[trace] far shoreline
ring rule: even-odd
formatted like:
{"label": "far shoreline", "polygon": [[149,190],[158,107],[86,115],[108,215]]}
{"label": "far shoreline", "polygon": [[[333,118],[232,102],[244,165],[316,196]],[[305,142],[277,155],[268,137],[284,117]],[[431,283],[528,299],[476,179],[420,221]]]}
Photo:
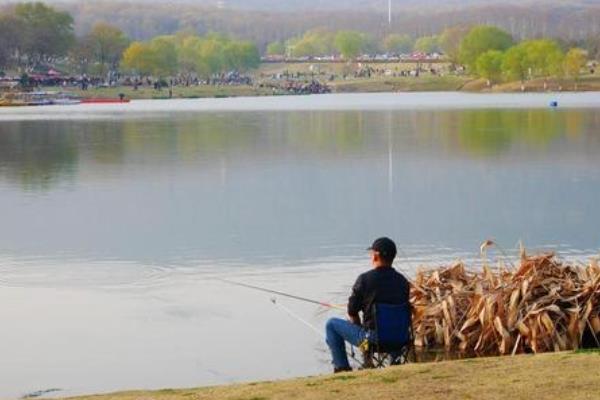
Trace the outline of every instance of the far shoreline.
{"label": "far shoreline", "polygon": [[[511,94],[544,93],[552,94],[571,93],[600,92],[600,76],[587,76],[581,79],[576,83],[571,80],[553,79],[537,79],[524,82],[510,82],[488,86],[488,82],[482,79],[454,76],[443,76],[435,77],[428,76],[420,78],[406,77],[344,80],[327,83],[333,94],[403,93],[431,93],[435,92],[448,93],[474,93]],[[200,85],[196,86],[176,86],[169,88],[156,89],[149,87],[140,87],[136,89],[130,86],[101,87],[84,90],[71,87],[38,87],[38,91],[62,91],[83,98],[102,98],[117,99],[122,94],[126,99],[135,100],[194,99],[217,98],[292,96],[302,96],[311,94],[287,93],[281,90],[259,85]]]}
{"label": "far shoreline", "polygon": [[525,93],[453,92],[419,92],[339,93],[315,95],[267,96],[242,96],[214,98],[177,98],[161,101],[157,99],[135,99],[128,103],[58,105],[15,107],[0,107],[0,121],[14,121],[35,120],[39,121],[62,120],[107,120],[133,118],[150,118],[172,114],[257,112],[334,112],[338,111],[361,112],[394,111],[443,111],[499,109],[528,111],[526,110],[595,109],[600,108],[600,92],[561,92]]}

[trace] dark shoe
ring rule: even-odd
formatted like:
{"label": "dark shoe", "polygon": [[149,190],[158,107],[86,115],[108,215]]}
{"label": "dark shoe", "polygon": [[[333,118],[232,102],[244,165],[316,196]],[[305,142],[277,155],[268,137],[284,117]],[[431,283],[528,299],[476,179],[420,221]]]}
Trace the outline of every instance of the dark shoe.
{"label": "dark shoe", "polygon": [[348,367],[343,367],[339,368],[335,367],[334,370],[334,374],[347,372],[351,372],[352,370],[352,368]]}

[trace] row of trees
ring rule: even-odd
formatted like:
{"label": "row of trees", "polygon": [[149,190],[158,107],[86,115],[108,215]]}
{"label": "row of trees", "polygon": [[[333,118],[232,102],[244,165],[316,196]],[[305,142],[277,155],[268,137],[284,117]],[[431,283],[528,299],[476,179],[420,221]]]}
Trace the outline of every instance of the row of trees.
{"label": "row of trees", "polygon": [[77,40],[76,44],[69,53],[69,61],[74,70],[80,73],[88,73],[102,75],[110,71],[114,71],[118,68],[123,52],[130,42],[129,38],[119,29],[109,24],[103,22],[99,22],[92,28],[90,32]]}
{"label": "row of trees", "polygon": [[41,63],[54,61],[58,57],[64,56],[75,43],[75,37],[73,27],[73,18],[68,13],[57,11],[41,3],[23,3],[0,15],[0,67],[5,67],[10,65],[31,66]]}
{"label": "row of trees", "polygon": [[74,33],[74,21],[69,13],[60,11],[41,3],[23,3],[7,9],[0,17],[0,71],[13,68],[31,72],[37,68],[59,65],[74,72],[101,75],[121,69],[145,75],[166,76],[180,73],[207,77],[213,74],[233,70],[242,71],[257,67],[260,62],[260,56],[256,45],[249,41],[240,41],[231,39],[223,35],[213,34],[198,36],[192,31],[181,32],[175,35],[160,36],[146,42],[137,41],[133,43],[119,28],[104,22],[98,22],[86,34],[76,37]]}
{"label": "row of trees", "polygon": [[157,37],[147,42],[134,42],[123,52],[122,69],[141,75],[170,76],[179,73],[189,76],[209,77],[214,74],[234,70],[241,72],[258,67],[260,63],[260,56],[256,45],[252,42],[234,40],[220,34],[210,34],[202,37],[191,33],[180,33],[176,35]]}
{"label": "row of trees", "polygon": [[377,53],[408,54],[414,51],[423,52],[429,54],[439,52],[443,53],[455,64],[460,63],[459,54],[460,44],[470,31],[471,26],[457,26],[444,29],[440,35],[428,35],[414,38],[406,34],[392,33],[378,40],[373,36],[364,32],[346,30],[335,33],[322,28],[308,31],[302,36],[295,37],[284,42],[280,41],[271,42],[267,47],[266,53],[270,55],[285,55],[294,57],[321,56],[340,54],[347,58],[353,58],[360,54],[366,53],[371,54]]}
{"label": "row of trees", "polygon": [[40,66],[44,66],[69,63],[76,70],[80,72],[90,72],[91,66],[95,67],[93,72],[100,73],[116,68],[120,59],[123,50],[128,46],[129,40],[120,29],[105,23],[97,23],[89,33],[78,38],[74,33],[74,21],[70,13],[59,11],[42,3],[23,3],[9,9],[0,15],[0,70],[11,68],[19,68],[26,71],[31,71]]}
{"label": "row of trees", "polygon": [[344,30],[336,32],[332,32],[325,29],[316,29],[307,31],[304,35],[292,38],[284,42],[280,41],[270,42],[265,50],[268,55],[283,55],[295,57],[311,57],[326,56],[334,54],[339,54],[346,58],[351,59],[361,54],[373,54],[379,52],[385,52],[397,54],[405,54],[417,51],[428,53],[441,52],[441,36],[425,36],[415,39],[405,34],[391,34],[383,38],[383,40],[378,40],[373,36],[364,32],[349,30]]}
{"label": "row of trees", "polygon": [[427,53],[442,52],[451,63],[464,65],[471,73],[487,79],[491,82],[497,82],[505,79],[522,81],[528,78],[556,76],[568,76],[576,79],[587,62],[587,52],[579,48],[570,48],[555,40],[547,39],[527,40],[517,43],[510,34],[496,27],[486,25],[470,27],[460,26],[447,28],[439,35],[424,36],[416,39],[404,34],[390,34],[379,43],[371,36],[365,33],[356,31],[340,31],[335,33],[322,29],[308,31],[302,36],[291,39],[286,42],[273,42],[267,46],[267,53],[273,55],[287,55],[297,57],[339,54],[350,60],[363,53],[373,53],[383,51],[396,54],[405,54],[414,51],[419,51]]}
{"label": "row of trees", "polygon": [[[206,76],[230,70],[244,71],[258,66],[260,60],[258,48],[253,42],[233,40],[223,35],[214,34],[196,35],[197,29],[187,30],[174,35],[163,35],[148,41],[131,42],[121,29],[103,22],[96,23],[86,34],[76,37],[74,33],[74,21],[70,14],[39,3],[24,3],[8,8],[0,15],[0,70],[13,67],[30,70],[39,65],[70,65],[73,70],[81,73],[104,74],[119,68],[137,73],[164,76],[180,73],[191,75]],[[577,76],[586,61],[586,54],[583,50],[548,39],[527,40],[517,43],[509,33],[493,26],[476,26],[472,28],[460,26],[445,29],[438,35],[429,35],[416,38],[403,34],[389,34],[380,40],[368,33],[352,30],[331,31],[326,29],[314,29],[284,42],[276,41],[267,46],[267,54],[286,54],[299,57],[340,54],[348,60],[365,53],[387,52],[401,54],[415,50],[429,53],[442,51],[452,63],[465,65],[471,72],[494,82],[504,79],[521,79],[557,75]]]}
{"label": "row of trees", "polygon": [[[391,32],[387,22],[384,1],[362,1],[363,6],[351,10],[346,2],[327,2],[327,7],[320,7],[309,10],[304,2],[268,2],[283,4],[282,8],[294,3],[306,11],[301,12],[293,11],[283,12],[272,7],[268,10],[253,10],[248,7],[217,9],[206,4],[216,5],[217,0],[194,1],[170,1],[162,2],[105,0],[101,1],[65,1],[77,22],[76,27],[78,34],[85,34],[99,21],[108,21],[124,30],[128,36],[136,40],[148,40],[153,37],[168,34],[191,28],[201,34],[216,31],[230,36],[253,40],[263,52],[269,42],[284,41],[313,29],[322,28],[335,32],[341,30],[356,30],[369,33],[379,40]],[[478,1],[477,6],[471,1],[454,1],[452,7],[426,7],[420,2],[410,1],[414,6],[398,6],[393,9],[391,30],[395,33],[420,37],[439,33],[449,26],[466,26],[484,23],[500,27],[519,39],[528,39],[550,35],[570,41],[582,41],[576,46],[585,46],[600,43],[600,7],[597,1],[524,1],[518,2]]]}
{"label": "row of trees", "polygon": [[490,26],[477,26],[470,30],[460,42],[457,54],[458,60],[467,67],[470,72],[488,80],[490,83],[499,82],[505,79],[523,81],[530,78],[542,78],[554,76],[560,77],[566,76],[574,79],[578,79],[587,62],[587,52],[579,48],[570,48],[566,52],[556,40],[544,39],[527,40],[516,43],[510,34],[498,28]]}

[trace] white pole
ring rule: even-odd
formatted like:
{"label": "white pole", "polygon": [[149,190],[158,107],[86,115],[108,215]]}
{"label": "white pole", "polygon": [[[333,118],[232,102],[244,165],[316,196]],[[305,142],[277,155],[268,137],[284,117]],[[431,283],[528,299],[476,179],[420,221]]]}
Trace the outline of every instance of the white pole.
{"label": "white pole", "polygon": [[390,0],[388,0],[388,23],[391,28],[392,18],[392,1]]}

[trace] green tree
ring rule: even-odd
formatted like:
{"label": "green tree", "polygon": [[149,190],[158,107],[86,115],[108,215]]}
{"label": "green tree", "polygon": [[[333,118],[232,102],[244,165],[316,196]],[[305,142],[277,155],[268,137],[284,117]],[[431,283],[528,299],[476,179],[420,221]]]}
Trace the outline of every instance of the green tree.
{"label": "green tree", "polygon": [[318,28],[306,32],[302,37],[292,39],[287,42],[293,56],[298,57],[323,56],[331,54],[333,50],[334,35],[328,30],[322,28]]}
{"label": "green tree", "polygon": [[507,50],[504,56],[502,67],[503,74],[510,80],[520,80],[522,83],[526,78],[528,73],[527,54],[526,50],[520,46],[514,46]]}
{"label": "green tree", "polygon": [[318,49],[315,42],[308,40],[298,39],[300,40],[291,40],[290,43],[291,52],[294,57],[306,57],[315,56],[319,54]]}
{"label": "green tree", "polygon": [[13,15],[7,14],[5,15],[0,15],[0,70],[12,66],[15,60],[16,53],[20,46],[21,33],[23,28],[21,22]]}
{"label": "green tree", "polygon": [[503,70],[506,76],[512,79],[517,79],[523,81],[527,78],[532,77],[537,77],[560,76],[563,71],[563,65],[564,55],[559,45],[556,41],[545,39],[539,40],[530,40],[524,41],[509,49],[506,53],[503,65]]}
{"label": "green tree", "polygon": [[152,57],[152,74],[155,76],[162,77],[174,75],[178,70],[178,63],[177,52],[174,41],[174,37],[164,36],[151,39],[150,46]]}
{"label": "green tree", "polygon": [[22,31],[20,36],[22,37],[21,53],[27,57],[29,65],[35,65],[44,62],[50,61],[55,58],[66,55],[69,50],[76,40],[73,31],[73,18],[69,13],[57,11],[53,8],[39,2],[37,3],[25,3],[19,4],[14,8],[15,16],[21,21]]}
{"label": "green tree", "polygon": [[439,42],[439,36],[424,36],[426,37],[421,37],[416,40],[414,47],[415,50],[429,54],[440,51]]}
{"label": "green tree", "polygon": [[365,39],[362,33],[355,31],[341,31],[336,34],[334,41],[334,44],[336,48],[343,57],[347,59],[353,59],[357,57],[362,51],[364,47],[365,43]]}
{"label": "green tree", "polygon": [[88,46],[92,48],[94,60],[99,64],[102,73],[108,69],[116,69],[124,51],[129,44],[129,40],[123,32],[118,28],[104,22],[100,22],[95,25],[87,36]]}
{"label": "green tree", "polygon": [[478,26],[471,29],[461,42],[459,49],[459,61],[473,71],[476,71],[476,62],[478,57],[485,52],[489,50],[495,50],[504,51],[511,47],[514,43],[511,35],[500,29],[492,26]]}
{"label": "green tree", "polygon": [[456,64],[459,62],[459,55],[460,45],[462,41],[469,32],[471,28],[467,26],[453,26],[455,27],[446,28],[440,36],[439,40],[439,44],[442,51],[446,57],[451,63]]}
{"label": "green tree", "polygon": [[222,71],[225,66],[225,63],[223,51],[224,46],[221,40],[215,37],[204,39],[200,48],[200,57],[197,62],[197,68],[198,74],[209,78],[212,74]]}
{"label": "green tree", "polygon": [[82,74],[86,74],[90,72],[90,66],[94,60],[94,50],[91,42],[87,36],[77,39],[75,44],[70,51],[68,56],[70,64],[72,69]]}
{"label": "green tree", "polygon": [[386,36],[383,42],[383,46],[387,52],[397,54],[406,54],[411,52],[413,48],[413,41],[411,37],[405,34],[391,34]]}
{"label": "green tree", "polygon": [[124,69],[129,69],[142,74],[150,74],[161,77],[170,76],[179,73],[189,77],[195,75],[208,78],[217,73],[233,70],[244,71],[258,67],[260,63],[260,55],[257,47],[253,42],[233,40],[223,35],[211,34],[201,37],[194,34],[181,32],[174,36],[160,36],[146,43],[140,42],[134,42],[124,51],[122,65]]}
{"label": "green tree", "polygon": [[200,52],[201,52],[202,40],[196,36],[188,36],[184,37],[180,37],[178,41],[177,52],[178,64],[181,72],[186,76],[190,76],[195,73],[198,74],[198,59],[201,57]]}
{"label": "green tree", "polygon": [[479,56],[476,62],[476,66],[477,74],[481,77],[487,79],[491,83],[497,82],[501,79],[502,75],[502,70],[504,55],[501,51],[495,50],[489,50]]}
{"label": "green tree", "polygon": [[132,42],[123,54],[122,61],[122,67],[134,71],[139,74],[144,75],[149,75],[153,72],[154,58],[154,52],[149,44],[140,42]]}
{"label": "green tree", "polygon": [[564,57],[564,55],[560,46],[556,41],[547,39],[541,39],[539,40],[530,40],[521,42],[518,46],[522,47],[526,53],[526,65],[528,69],[528,73],[532,76],[538,76],[545,77],[553,75],[560,75],[562,72],[562,68]]}
{"label": "green tree", "polygon": [[259,51],[255,43],[248,41],[242,41],[237,44],[238,48],[238,55],[240,60],[238,64],[239,65],[238,69],[243,72],[249,70],[258,68],[260,66],[261,60]]}
{"label": "green tree", "polygon": [[564,59],[564,70],[567,76],[571,78],[575,81],[576,87],[578,81],[581,74],[582,69],[586,66],[587,60],[587,53],[583,49],[577,48],[571,48],[567,53]]}
{"label": "green tree", "polygon": [[275,41],[268,44],[266,49],[266,53],[269,55],[285,55],[286,51],[286,47],[283,43],[279,41]]}
{"label": "green tree", "polygon": [[260,56],[256,45],[250,42],[244,41],[239,42],[235,41],[230,41],[224,46],[223,50],[224,66],[230,70],[243,71],[257,67],[260,63]]}

